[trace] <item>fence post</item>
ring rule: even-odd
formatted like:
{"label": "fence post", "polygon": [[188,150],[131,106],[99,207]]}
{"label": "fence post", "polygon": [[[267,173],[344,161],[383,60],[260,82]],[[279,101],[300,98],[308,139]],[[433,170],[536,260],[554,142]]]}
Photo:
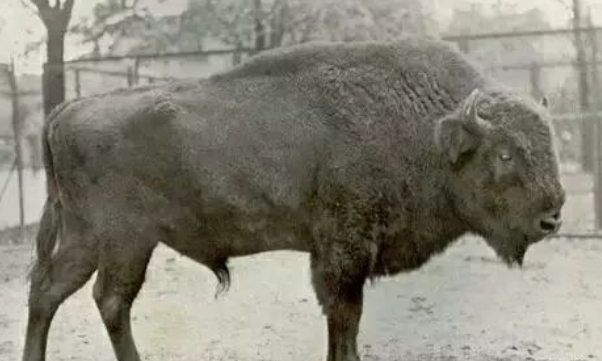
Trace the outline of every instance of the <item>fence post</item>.
{"label": "fence post", "polygon": [[469,54],[470,50],[469,39],[467,38],[462,38],[458,40],[458,46],[461,51],[466,54]]}
{"label": "fence post", "polygon": [[128,67],[127,70],[127,84],[130,89],[133,86],[134,80],[133,68],[132,67]]}
{"label": "fence post", "polygon": [[81,70],[79,69],[75,69],[74,73],[75,85],[75,89],[76,97],[79,98],[81,97]]}
{"label": "fence post", "polygon": [[133,72],[133,83],[134,85],[138,85],[139,83],[139,75],[140,59],[139,57],[135,57],[134,59]]}
{"label": "fence post", "polygon": [[599,50],[597,41],[598,41],[596,30],[593,25],[590,12],[588,19],[588,31],[591,48],[591,97],[590,101],[591,109],[591,120],[593,124],[593,144],[595,145],[592,150],[594,154],[594,198],[595,220],[595,228],[598,230],[602,229],[602,120],[598,113],[600,96],[599,94],[600,88],[598,66],[598,54]]}
{"label": "fence post", "polygon": [[16,166],[17,170],[18,180],[19,209],[20,223],[20,241],[23,243],[24,239],[25,215],[23,177],[23,167],[22,146],[21,142],[22,138],[21,131],[21,125],[22,127],[19,111],[19,92],[16,78],[14,61],[11,61],[11,66],[6,70],[10,88],[12,112],[12,122],[15,145]]}
{"label": "fence post", "polygon": [[543,94],[541,83],[541,68],[538,64],[534,62],[531,66],[529,70],[530,74],[531,94],[534,99],[539,100],[542,98]]}
{"label": "fence post", "polygon": [[[590,113],[591,109],[590,97],[591,93],[590,84],[587,77],[591,75],[588,68],[584,35],[579,29],[583,26],[582,7],[581,1],[573,0],[573,40],[576,52],[576,56],[579,98],[581,110],[582,113]],[[583,170],[588,173],[593,173],[595,166],[595,159],[593,159],[595,145],[593,137],[595,130],[594,119],[589,117],[584,117],[581,126],[581,160]]]}
{"label": "fence post", "polygon": [[239,42],[237,42],[236,47],[233,53],[232,54],[232,65],[236,66],[237,65],[241,63],[242,57],[242,44]]}

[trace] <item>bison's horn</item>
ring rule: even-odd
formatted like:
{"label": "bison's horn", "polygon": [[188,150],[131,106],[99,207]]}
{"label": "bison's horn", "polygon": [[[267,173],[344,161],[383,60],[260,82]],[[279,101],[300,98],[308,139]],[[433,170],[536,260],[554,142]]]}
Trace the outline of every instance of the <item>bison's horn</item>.
{"label": "bison's horn", "polygon": [[478,135],[483,134],[487,126],[486,122],[481,119],[478,115],[477,110],[477,102],[481,94],[479,88],[474,89],[466,99],[464,103],[463,112],[464,117],[466,126],[471,133]]}
{"label": "bison's horn", "polygon": [[476,106],[478,98],[480,94],[480,92],[478,88],[472,91],[469,96],[465,99],[464,103],[464,107],[463,111],[466,118],[467,119],[471,120],[477,117]]}

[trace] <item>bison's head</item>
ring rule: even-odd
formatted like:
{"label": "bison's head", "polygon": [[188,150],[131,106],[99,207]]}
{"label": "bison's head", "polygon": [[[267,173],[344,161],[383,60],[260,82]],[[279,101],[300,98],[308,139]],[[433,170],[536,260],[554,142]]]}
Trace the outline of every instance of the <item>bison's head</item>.
{"label": "bison's head", "polygon": [[504,96],[499,93],[481,93],[476,89],[453,113],[445,117],[437,124],[436,139],[443,157],[448,176],[446,183],[447,190],[451,197],[457,217],[466,224],[470,231],[482,236],[507,265],[522,264],[524,256],[529,246],[558,231],[561,224],[561,209],[565,201],[565,192],[559,180],[558,160],[546,100],[539,104],[518,97]]}

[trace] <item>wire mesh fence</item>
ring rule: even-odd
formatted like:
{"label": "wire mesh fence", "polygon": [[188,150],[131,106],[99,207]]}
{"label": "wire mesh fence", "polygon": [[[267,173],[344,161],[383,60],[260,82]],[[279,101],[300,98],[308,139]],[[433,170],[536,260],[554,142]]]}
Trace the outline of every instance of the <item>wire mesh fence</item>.
{"label": "wire mesh fence", "polygon": [[593,52],[596,47],[596,35],[601,28],[590,27],[576,30],[558,30],[492,34],[482,34],[470,36],[453,36],[446,38],[454,42],[472,58],[480,64],[493,76],[509,86],[540,100],[544,95],[550,102],[556,127],[562,165],[576,167],[590,172],[594,170],[595,157],[594,146],[594,129],[599,117],[594,107],[596,103],[592,89],[594,79],[593,74],[601,64],[593,59],[597,57]]}
{"label": "wire mesh fence", "polygon": [[[593,149],[595,125],[599,118],[597,112],[591,108],[595,103],[591,89],[592,85],[593,34],[599,32],[599,28],[585,28],[577,31],[565,30],[533,31],[529,32],[446,36],[445,40],[455,43],[490,74],[512,88],[539,99],[545,96],[550,101],[556,126],[561,160],[565,169],[593,171],[595,155]],[[67,83],[67,97],[70,98],[100,93],[114,89],[177,79],[204,78],[216,72],[224,70],[248,57],[251,50],[221,49],[223,50],[160,54],[148,54],[79,59],[66,63]],[[582,52],[576,50],[576,43],[581,44]]]}
{"label": "wire mesh fence", "polygon": [[[597,107],[600,93],[594,91],[597,87],[597,72],[602,61],[598,55],[601,28],[590,27],[574,30],[558,30],[447,36],[444,40],[454,43],[489,74],[507,86],[538,99],[545,97],[549,100],[555,126],[560,159],[563,172],[579,174],[589,182],[587,208],[595,217],[595,225],[589,224],[572,227],[571,232],[577,237],[586,236],[602,226],[602,203],[600,159],[595,145],[600,144],[597,131],[602,114]],[[78,59],[65,62],[66,99],[69,99],[107,92],[116,89],[180,79],[201,79],[227,69],[244,60],[253,52],[249,49],[219,49],[206,51],[154,54],[144,54]],[[36,91],[21,92],[20,98],[36,96]]]}
{"label": "wire mesh fence", "polygon": [[83,96],[100,93],[113,89],[147,84],[164,81],[182,79],[201,79],[239,63],[249,56],[250,51],[245,49],[224,49],[218,50],[172,53],[119,56],[79,59],[65,62],[67,98]]}
{"label": "wire mesh fence", "polygon": [[591,195],[590,212],[595,215],[593,224],[584,228],[591,230],[602,230],[602,159],[600,151],[602,115],[600,111],[599,68],[602,63],[599,53],[602,28],[590,26],[574,30],[562,30],[536,31],[465,36],[451,36],[446,39],[452,41],[494,77],[512,88],[529,95],[539,100],[545,96],[551,105],[561,164],[564,172],[585,172],[591,179]]}

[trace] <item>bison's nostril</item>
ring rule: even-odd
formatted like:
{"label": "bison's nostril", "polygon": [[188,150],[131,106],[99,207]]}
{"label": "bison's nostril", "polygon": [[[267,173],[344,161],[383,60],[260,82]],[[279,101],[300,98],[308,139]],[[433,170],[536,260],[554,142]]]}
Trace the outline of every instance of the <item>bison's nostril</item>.
{"label": "bison's nostril", "polygon": [[546,219],[548,220],[544,220],[540,221],[540,226],[542,230],[547,232],[551,232],[555,230],[557,226],[557,222],[553,219]]}
{"label": "bison's nostril", "polygon": [[539,225],[540,229],[545,233],[551,233],[555,232],[559,229],[562,222],[561,219],[560,213],[556,212],[550,216],[540,220]]}

